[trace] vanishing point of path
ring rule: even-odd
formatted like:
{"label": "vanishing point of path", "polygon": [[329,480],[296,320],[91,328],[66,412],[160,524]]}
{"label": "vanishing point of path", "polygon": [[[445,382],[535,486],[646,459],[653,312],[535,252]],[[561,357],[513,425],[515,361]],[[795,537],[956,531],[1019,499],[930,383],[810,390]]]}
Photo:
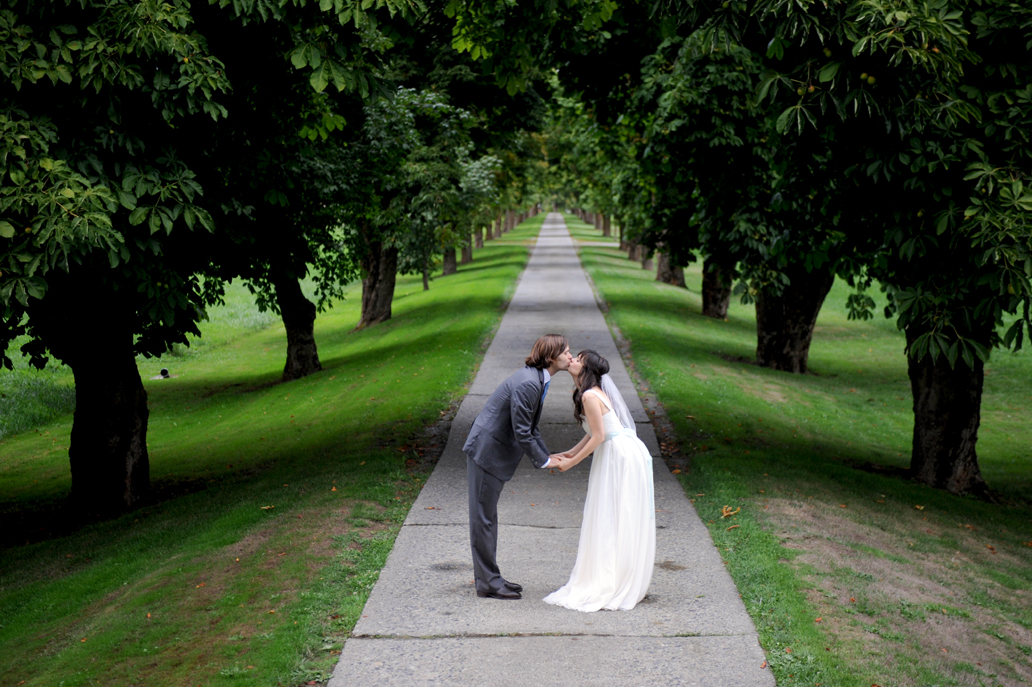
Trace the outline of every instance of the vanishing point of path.
{"label": "vanishing point of path", "polygon": [[[446,449],[411,510],[329,683],[330,687],[454,685],[540,687],[582,685],[697,685],[701,687],[746,687],[774,685],[754,627],[706,529],[678,483],[660,458],[655,432],[633,386],[585,276],[561,214],[548,214],[524,274],[476,377],[453,422]],[[523,600],[504,601],[476,597],[468,537],[466,459],[461,450],[471,423],[495,387],[521,365],[537,337],[550,331],[567,335],[573,352],[592,347],[610,361],[611,373],[635,418],[638,432],[654,456],[657,539],[656,566],[647,598],[631,611],[583,613],[545,604],[542,598],[564,584],[574,563],[590,466],[587,460],[567,473],[536,469],[525,459],[499,501],[498,563],[505,577],[524,586]],[[572,417],[572,379],[560,372],[550,386],[540,424],[543,439],[552,452],[569,449],[583,433]]]}

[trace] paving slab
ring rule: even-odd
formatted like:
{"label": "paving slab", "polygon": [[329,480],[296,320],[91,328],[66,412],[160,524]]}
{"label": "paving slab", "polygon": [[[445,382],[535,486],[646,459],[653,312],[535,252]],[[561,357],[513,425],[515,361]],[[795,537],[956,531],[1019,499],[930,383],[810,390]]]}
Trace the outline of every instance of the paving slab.
{"label": "paving slab", "polygon": [[352,639],[348,644],[358,647],[352,664],[339,663],[330,684],[336,687],[366,687],[370,685],[403,685],[411,687],[444,687],[473,685],[499,687],[567,687],[585,685],[604,687],[630,687],[664,685],[692,687],[749,687],[775,684],[769,670],[759,667],[755,637],[686,637],[644,638],[568,636],[541,637],[445,638],[428,640]]}
{"label": "paving slab", "polygon": [[[329,683],[330,687],[349,685],[486,685],[533,684],[773,686],[753,624],[706,530],[677,480],[662,462],[653,426],[635,390],[579,262],[575,248],[560,215],[549,214],[501,324],[454,419],[444,453],[413,506]],[[545,604],[541,599],[565,583],[575,561],[591,459],[567,472],[537,469],[524,459],[499,501],[499,565],[504,576],[525,586],[522,601],[502,601],[476,598],[469,547],[465,456],[460,452],[471,424],[496,386],[521,366],[534,341],[544,333],[564,333],[575,351],[592,347],[609,360],[612,374],[635,418],[638,433],[654,457],[657,538],[656,563],[648,596],[631,611],[583,613]],[[567,450],[584,435],[572,416],[572,379],[564,372],[553,379],[542,413],[541,434],[551,452]]]}

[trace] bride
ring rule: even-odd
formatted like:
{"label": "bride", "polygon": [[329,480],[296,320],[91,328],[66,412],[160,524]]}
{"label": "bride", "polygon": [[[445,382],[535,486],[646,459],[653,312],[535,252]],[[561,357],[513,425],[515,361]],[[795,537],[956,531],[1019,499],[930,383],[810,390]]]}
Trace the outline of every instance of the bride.
{"label": "bride", "polygon": [[581,611],[630,610],[645,597],[652,576],[655,554],[655,514],[651,455],[645,445],[637,438],[634,423],[620,393],[608,373],[609,363],[593,350],[584,350],[570,363],[569,371],[575,382],[574,400],[575,414],[587,434],[575,447],[557,456],[561,470],[566,471],[594,452],[583,516],[577,559],[567,584],[545,598],[545,602]]}

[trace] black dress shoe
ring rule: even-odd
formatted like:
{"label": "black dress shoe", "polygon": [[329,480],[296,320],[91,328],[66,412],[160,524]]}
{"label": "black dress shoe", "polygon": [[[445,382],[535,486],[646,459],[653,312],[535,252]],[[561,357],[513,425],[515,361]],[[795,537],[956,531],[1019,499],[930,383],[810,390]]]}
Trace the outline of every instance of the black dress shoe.
{"label": "black dress shoe", "polygon": [[504,581],[504,586],[508,589],[515,592],[520,593],[523,591],[523,587],[520,584],[508,581]]}
{"label": "black dress shoe", "polygon": [[490,598],[504,600],[518,600],[522,598],[521,593],[508,589],[503,589],[496,592],[487,592],[477,591],[477,596],[481,598]]}

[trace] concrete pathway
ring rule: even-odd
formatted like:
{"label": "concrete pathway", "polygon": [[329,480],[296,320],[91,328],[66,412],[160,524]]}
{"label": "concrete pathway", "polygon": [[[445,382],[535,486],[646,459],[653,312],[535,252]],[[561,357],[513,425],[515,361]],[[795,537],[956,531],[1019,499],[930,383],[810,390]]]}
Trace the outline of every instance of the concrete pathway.
{"label": "concrete pathway", "polygon": [[[654,430],[632,384],[584,274],[561,215],[553,213],[547,217],[526,270],[470,390],[457,412],[445,451],[413,507],[329,683],[330,687],[389,685],[407,686],[446,685],[543,687],[555,685],[636,685],[765,686],[774,684],[753,625],[703,523],[660,458]],[[475,595],[468,537],[466,459],[461,450],[471,423],[495,387],[521,365],[537,336],[553,331],[568,336],[573,352],[592,347],[609,360],[612,374],[638,424],[638,433],[654,455],[657,538],[656,566],[648,597],[630,612],[581,613],[545,604],[540,599],[565,583],[575,560],[590,460],[568,472],[537,470],[525,459],[500,500],[498,562],[504,576],[525,586],[522,601],[482,600]],[[572,379],[560,372],[551,385],[541,417],[542,436],[552,452],[569,449],[583,434],[572,418]]]}

